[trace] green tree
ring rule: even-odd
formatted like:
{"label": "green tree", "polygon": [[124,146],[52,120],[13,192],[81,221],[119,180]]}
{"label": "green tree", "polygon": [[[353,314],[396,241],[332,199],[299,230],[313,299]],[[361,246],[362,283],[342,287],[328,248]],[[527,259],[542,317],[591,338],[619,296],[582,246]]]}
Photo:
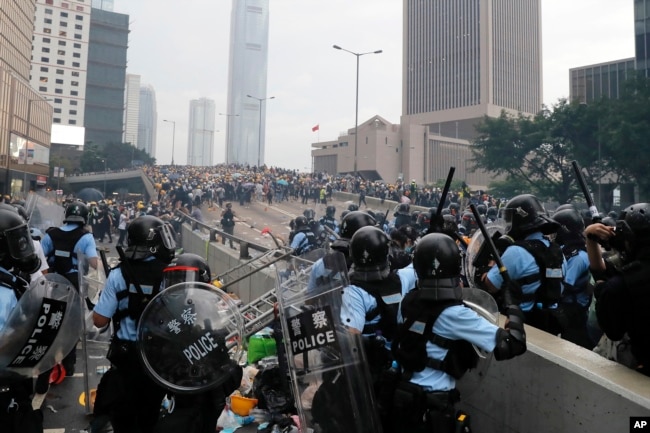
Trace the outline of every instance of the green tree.
{"label": "green tree", "polygon": [[[143,150],[137,148],[129,143],[109,143],[102,145],[98,145],[89,141],[84,147],[80,163],[82,172],[101,172],[105,168],[108,170],[118,170],[126,168],[131,168],[133,160],[138,160],[148,165],[154,165],[156,160],[149,155]],[[104,164],[103,160],[106,160],[106,167]]]}

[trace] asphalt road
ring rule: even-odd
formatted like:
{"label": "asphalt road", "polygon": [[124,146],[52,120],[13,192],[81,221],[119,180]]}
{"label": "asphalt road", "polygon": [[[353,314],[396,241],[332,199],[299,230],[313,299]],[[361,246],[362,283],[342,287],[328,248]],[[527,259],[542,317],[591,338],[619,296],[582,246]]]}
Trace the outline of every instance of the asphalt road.
{"label": "asphalt road", "polygon": [[[74,375],[65,379],[61,384],[51,386],[42,407],[44,415],[44,427],[46,433],[66,433],[87,431],[91,420],[90,411],[82,402],[81,398],[85,396],[86,376],[89,390],[95,389],[104,371],[108,369],[109,364],[105,357],[108,343],[90,342],[87,345],[87,377],[84,373],[86,364],[83,358],[82,343],[78,345],[77,365]],[[326,205],[310,203],[305,205],[298,201],[289,200],[269,205],[254,201],[248,206],[240,206],[238,202],[233,202],[233,209],[238,220],[234,233],[237,237],[274,249],[276,245],[270,236],[261,234],[264,228],[269,228],[276,238],[288,240],[290,220],[303,213],[305,209],[314,209],[318,218],[325,214]],[[217,207],[210,209],[205,205],[202,210],[204,222],[215,227],[221,217],[221,209]],[[115,249],[116,238],[114,235],[112,243],[98,243],[98,248],[104,248],[110,261],[117,259],[117,253]],[[333,202],[336,208],[336,218],[340,218],[340,213],[348,206],[343,202]],[[244,433],[245,428],[238,431]]]}

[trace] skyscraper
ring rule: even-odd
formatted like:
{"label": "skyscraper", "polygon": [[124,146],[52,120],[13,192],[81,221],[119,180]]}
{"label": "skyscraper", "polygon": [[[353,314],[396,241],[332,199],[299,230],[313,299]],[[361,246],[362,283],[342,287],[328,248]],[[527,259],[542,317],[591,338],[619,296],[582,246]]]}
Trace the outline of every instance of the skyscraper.
{"label": "skyscraper", "polygon": [[146,151],[151,157],[155,157],[156,152],[157,120],[157,110],[155,90],[151,85],[144,85],[140,87],[139,108],[138,137],[137,148]]}
{"label": "skyscraper", "polygon": [[187,159],[187,164],[195,166],[209,166],[213,165],[215,123],[215,101],[205,98],[190,101],[189,125]]}
{"label": "skyscraper", "polygon": [[139,119],[140,76],[135,74],[126,74],[126,81],[125,102],[124,119],[124,135],[122,141],[136,146],[138,141]]}
{"label": "skyscraper", "polygon": [[260,113],[263,104],[247,95],[262,99],[267,98],[267,72],[269,17],[269,0],[233,0],[231,26],[227,113],[226,122],[226,162],[255,165],[264,159],[265,116]]}
{"label": "skyscraper", "polygon": [[646,77],[650,77],[650,0],[634,0],[635,37],[635,46],[636,70],[643,71]]}
{"label": "skyscraper", "polygon": [[435,181],[445,177],[449,165],[460,165],[467,176],[467,162],[471,155],[469,143],[476,135],[474,125],[485,116],[497,116],[504,110],[512,114],[535,114],[542,108],[541,11],[540,0],[505,1],[501,0],[404,0],[403,27],[403,82],[402,125],[424,125],[426,133],[423,141],[419,132],[406,132],[409,145],[404,147],[404,168],[411,176],[427,181]]}

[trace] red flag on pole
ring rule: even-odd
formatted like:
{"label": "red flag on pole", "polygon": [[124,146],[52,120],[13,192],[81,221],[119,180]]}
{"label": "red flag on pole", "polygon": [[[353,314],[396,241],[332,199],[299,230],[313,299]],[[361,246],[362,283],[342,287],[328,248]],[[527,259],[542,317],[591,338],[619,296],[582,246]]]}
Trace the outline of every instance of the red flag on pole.
{"label": "red flag on pole", "polygon": [[318,124],[312,127],[312,132],[315,132],[319,130],[319,126]]}

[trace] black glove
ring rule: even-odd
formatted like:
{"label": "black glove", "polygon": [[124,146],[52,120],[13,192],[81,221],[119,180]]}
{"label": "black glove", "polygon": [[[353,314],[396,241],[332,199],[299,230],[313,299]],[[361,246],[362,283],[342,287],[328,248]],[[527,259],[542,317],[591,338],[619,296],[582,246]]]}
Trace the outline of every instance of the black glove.
{"label": "black glove", "polygon": [[511,305],[517,305],[521,304],[523,297],[523,293],[519,283],[509,279],[502,284],[501,290],[503,293],[503,298],[506,304],[506,308]]}
{"label": "black glove", "polygon": [[526,337],[524,327],[524,315],[521,309],[518,305],[510,305],[505,308],[505,313],[508,319],[508,322],[506,326],[509,331],[511,336],[520,343],[525,345],[526,341]]}

